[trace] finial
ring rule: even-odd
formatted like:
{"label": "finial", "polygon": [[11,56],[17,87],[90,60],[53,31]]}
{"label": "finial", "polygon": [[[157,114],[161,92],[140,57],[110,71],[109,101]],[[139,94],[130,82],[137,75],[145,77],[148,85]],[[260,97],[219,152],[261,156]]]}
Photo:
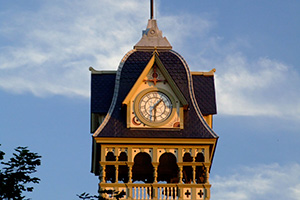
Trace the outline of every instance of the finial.
{"label": "finial", "polygon": [[168,50],[172,49],[172,47],[167,39],[167,38],[162,36],[162,31],[159,30],[157,26],[157,22],[154,18],[154,0],[150,0],[150,18],[148,21],[147,27],[146,30],[143,30],[141,39],[134,47],[134,49],[139,50],[152,50],[156,48],[158,50],[163,50],[161,49]]}
{"label": "finial", "polygon": [[154,4],[153,0],[150,0],[150,19],[153,19],[154,17]]}

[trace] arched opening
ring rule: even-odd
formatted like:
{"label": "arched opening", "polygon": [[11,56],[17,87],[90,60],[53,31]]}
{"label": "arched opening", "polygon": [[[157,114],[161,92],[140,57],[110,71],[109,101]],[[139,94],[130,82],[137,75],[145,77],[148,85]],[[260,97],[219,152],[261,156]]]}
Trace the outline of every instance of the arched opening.
{"label": "arched opening", "polygon": [[[113,165],[106,165],[105,172],[106,173],[105,180],[106,182],[110,182],[114,183],[115,181],[115,166]],[[106,161],[116,161],[116,158],[113,152],[108,152],[106,156]]]}
{"label": "arched opening", "polygon": [[141,152],[137,154],[134,159],[134,164],[132,168],[132,176],[133,182],[136,181],[142,181],[145,183],[153,183],[154,178],[153,177],[154,169],[152,164],[150,155],[144,152]]}
{"label": "arched opening", "polygon": [[118,161],[127,161],[128,159],[126,152],[121,152],[118,158]]}
{"label": "arched opening", "polygon": [[193,160],[193,158],[190,153],[186,152],[183,157],[183,162],[192,162]]}
{"label": "arched opening", "polygon": [[[118,174],[118,181],[125,182],[123,183],[128,183],[129,178],[128,176],[129,168],[126,163],[126,165],[119,165]],[[128,161],[128,158],[126,152],[121,152],[118,158],[118,161]]]}
{"label": "arched opening", "polygon": [[116,161],[116,157],[113,152],[108,152],[106,156],[106,161]]}
{"label": "arched opening", "polygon": [[[193,170],[192,166],[183,166],[183,176],[182,181],[185,183],[191,183],[193,179]],[[193,160],[193,158],[190,153],[186,152],[183,157],[183,162],[192,162]]]}
{"label": "arched opening", "polygon": [[200,153],[198,153],[195,159],[196,162],[204,162],[204,156],[202,152]]}
{"label": "arched opening", "polygon": [[171,153],[165,153],[161,155],[159,159],[158,174],[157,180],[160,181],[165,181],[168,183],[177,183],[179,182],[179,178],[178,174],[179,170],[176,157]]}
{"label": "arched opening", "polygon": [[[207,170],[205,166],[204,167],[204,163],[202,166],[197,166],[196,169],[196,183],[205,183],[206,181],[206,170]],[[204,162],[204,156],[202,152],[200,153],[198,153],[196,157],[196,162]]]}

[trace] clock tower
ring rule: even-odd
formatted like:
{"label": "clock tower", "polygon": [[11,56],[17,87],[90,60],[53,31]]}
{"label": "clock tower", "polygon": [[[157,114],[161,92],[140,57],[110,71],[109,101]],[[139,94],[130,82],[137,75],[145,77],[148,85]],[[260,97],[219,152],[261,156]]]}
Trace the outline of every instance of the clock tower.
{"label": "clock tower", "polygon": [[[151,14],[146,28],[143,32],[140,41],[122,58],[117,71],[100,71],[90,68],[91,74],[91,131],[93,135],[92,172],[101,179],[99,185],[100,189],[124,191],[124,199],[140,200],[149,199],[210,200],[210,190],[209,175],[217,142],[218,136],[212,129],[213,116],[216,112],[216,107],[214,83],[214,69],[208,72],[191,72],[187,63],[181,55],[172,49],[171,44],[158,28],[157,22],[153,17],[153,4],[151,0]],[[105,194],[106,199],[114,199],[109,194]]]}

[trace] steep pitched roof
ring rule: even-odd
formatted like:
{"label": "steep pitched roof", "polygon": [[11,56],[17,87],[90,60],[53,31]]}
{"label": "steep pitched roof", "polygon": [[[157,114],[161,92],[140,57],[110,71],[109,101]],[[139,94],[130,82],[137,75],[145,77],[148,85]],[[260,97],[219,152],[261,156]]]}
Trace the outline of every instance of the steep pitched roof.
{"label": "steep pitched roof", "polygon": [[90,68],[90,71],[92,71],[91,86],[91,112],[94,113],[98,113],[105,114],[107,113],[112,100],[115,83],[116,72],[111,71],[109,72],[102,71],[98,72],[97,73],[94,69]]}
{"label": "steep pitched roof", "polygon": [[193,73],[192,74],[193,84],[195,96],[198,104],[203,115],[216,114],[217,114],[216,102],[215,91],[214,76],[197,75]]}
{"label": "steep pitched roof", "polygon": [[[106,73],[101,73],[101,70],[100,73],[96,72],[96,73],[93,72],[91,76],[91,113],[107,113],[111,104],[112,99],[114,91],[115,84],[116,72],[110,74]],[[205,115],[213,114],[217,114],[216,100],[215,93],[214,76],[194,75],[192,72],[192,76],[195,96],[200,109],[202,114]]]}
{"label": "steep pitched roof", "polygon": [[122,103],[125,98],[142,72],[152,56],[152,52],[146,51],[132,51],[128,54],[127,54],[120,64],[116,77],[116,81],[114,95],[107,115],[103,122],[94,134],[94,137],[143,137],[147,138],[152,137],[165,138],[163,137],[178,138],[216,138],[218,137],[210,127],[208,126],[203,118],[195,97],[191,75],[188,66],[182,57],[177,53],[173,51],[163,51],[159,52],[159,58],[178,87],[188,102],[190,108],[185,112],[184,117],[185,128],[181,130],[160,130],[160,131],[151,129],[143,130],[138,130],[128,129],[126,126],[126,108],[122,107]]}

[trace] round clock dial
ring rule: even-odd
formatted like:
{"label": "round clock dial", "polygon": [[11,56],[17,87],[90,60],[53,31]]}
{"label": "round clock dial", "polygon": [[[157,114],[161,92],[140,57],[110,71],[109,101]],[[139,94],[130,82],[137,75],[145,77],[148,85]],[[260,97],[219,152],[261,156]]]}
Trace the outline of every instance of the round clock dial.
{"label": "round clock dial", "polygon": [[159,123],[163,122],[170,117],[170,116],[172,112],[172,102],[168,96],[162,92],[158,91],[153,91],[145,94],[141,97],[138,103],[139,110],[139,114],[140,114],[142,118],[149,122],[154,123]]}

